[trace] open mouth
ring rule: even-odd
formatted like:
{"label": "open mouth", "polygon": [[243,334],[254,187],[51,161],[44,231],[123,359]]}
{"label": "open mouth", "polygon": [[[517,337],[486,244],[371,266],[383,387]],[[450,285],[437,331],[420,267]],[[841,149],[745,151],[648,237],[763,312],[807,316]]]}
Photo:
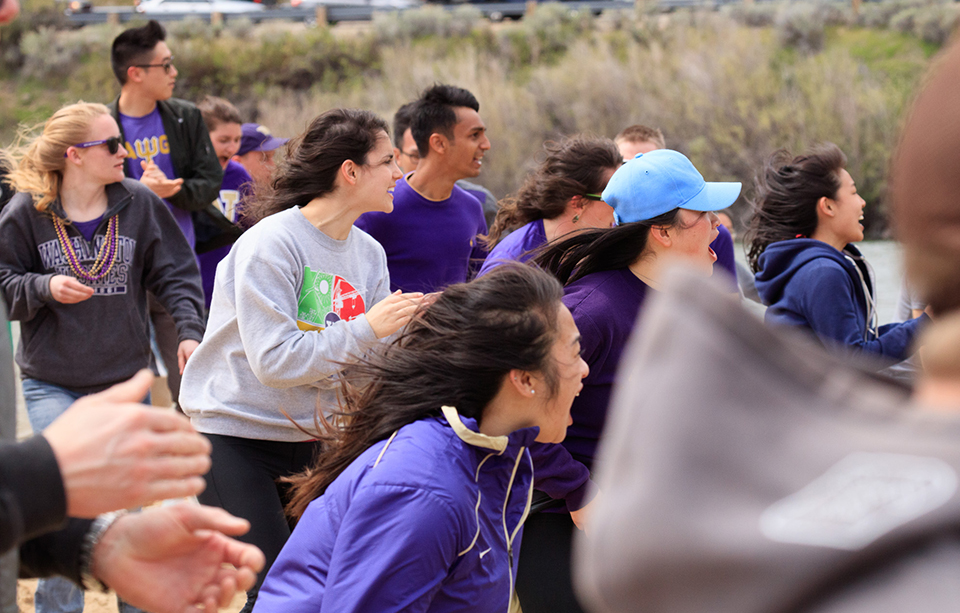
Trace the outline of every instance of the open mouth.
{"label": "open mouth", "polygon": [[716,253],[712,248],[708,247],[708,251],[713,261],[716,262],[718,258]]}

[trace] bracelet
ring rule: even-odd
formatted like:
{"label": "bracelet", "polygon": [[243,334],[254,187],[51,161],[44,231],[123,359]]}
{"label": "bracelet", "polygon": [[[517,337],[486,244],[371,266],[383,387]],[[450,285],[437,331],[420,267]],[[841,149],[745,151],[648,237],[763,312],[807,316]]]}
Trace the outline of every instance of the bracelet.
{"label": "bracelet", "polygon": [[100,515],[94,521],[84,536],[80,553],[80,572],[81,582],[84,589],[105,593],[110,590],[100,579],[95,576],[93,566],[93,556],[95,548],[105,533],[115,521],[127,513],[124,509]]}

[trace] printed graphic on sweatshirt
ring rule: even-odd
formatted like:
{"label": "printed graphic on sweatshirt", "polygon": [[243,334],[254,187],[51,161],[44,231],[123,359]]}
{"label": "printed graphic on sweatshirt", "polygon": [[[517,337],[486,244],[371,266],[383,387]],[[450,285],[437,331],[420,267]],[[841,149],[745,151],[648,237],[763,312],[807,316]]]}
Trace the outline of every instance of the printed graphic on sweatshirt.
{"label": "printed graphic on sweatshirt", "polygon": [[223,214],[226,219],[233,223],[237,223],[237,217],[238,213],[237,206],[240,201],[241,195],[240,191],[231,189],[229,190],[220,190],[218,198],[215,200],[215,204]]}
{"label": "printed graphic on sweatshirt", "polygon": [[124,144],[127,151],[127,157],[152,162],[159,155],[170,155],[170,150],[169,141],[165,134],[143,138],[134,140],[132,143],[128,141]]}
{"label": "printed graphic on sweatshirt", "polygon": [[[136,239],[120,235],[118,239],[118,254],[113,266],[105,277],[95,282],[80,280],[80,282],[94,289],[94,296],[105,296],[126,294],[128,290],[129,273],[136,249]],[[57,239],[39,244],[38,249],[45,271],[68,276],[75,277]],[[92,244],[78,236],[70,237],[73,248],[83,266],[88,269],[92,266],[105,239],[104,235],[96,235]]]}
{"label": "printed graphic on sweatshirt", "polygon": [[347,281],[339,276],[327,273],[314,271],[305,266],[303,284],[299,295],[297,321],[299,329],[320,331],[340,320],[351,321],[365,312],[364,300],[358,291]]}

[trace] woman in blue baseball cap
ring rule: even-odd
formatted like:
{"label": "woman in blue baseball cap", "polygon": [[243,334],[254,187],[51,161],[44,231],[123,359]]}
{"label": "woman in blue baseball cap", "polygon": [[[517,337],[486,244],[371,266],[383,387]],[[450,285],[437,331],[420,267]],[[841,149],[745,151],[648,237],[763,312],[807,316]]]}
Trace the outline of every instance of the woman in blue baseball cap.
{"label": "woman in blue baseball cap", "polygon": [[570,542],[574,525],[582,527],[585,505],[592,495],[588,472],[604,425],[609,398],[621,354],[632,331],[641,305],[650,291],[658,289],[666,266],[679,260],[711,276],[716,256],[709,244],[717,237],[719,221],[714,211],[730,207],[740,194],[741,183],[707,183],[685,155],[666,149],[649,152],[628,161],[613,174],[601,198],[613,208],[618,225],[612,228],[582,231],[550,244],[535,263],[556,275],[565,286],[563,303],[569,308],[582,335],[582,355],[591,369],[571,410],[573,422],[562,445],[535,445],[531,450],[536,467],[537,487],[556,501],[555,506],[531,515],[526,524],[517,587],[524,613],[580,611],[573,594],[570,578]]}
{"label": "woman in blue baseball cap", "polygon": [[854,245],[864,239],[863,212],[866,203],[857,191],[855,182],[846,168],[846,157],[837,146],[829,143],[814,148],[804,155],[793,157],[781,150],[771,155],[757,180],[757,208],[747,235],[749,263],[756,274],[756,288],[767,309],[765,319],[768,323],[800,327],[812,331],[822,343],[900,361],[909,357],[913,340],[926,315],[901,323],[878,326],[872,270]]}

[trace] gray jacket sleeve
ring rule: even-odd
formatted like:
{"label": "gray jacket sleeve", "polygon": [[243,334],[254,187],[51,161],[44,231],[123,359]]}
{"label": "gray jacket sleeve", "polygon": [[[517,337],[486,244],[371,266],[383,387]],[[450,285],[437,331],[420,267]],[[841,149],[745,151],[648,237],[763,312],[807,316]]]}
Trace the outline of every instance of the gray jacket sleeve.
{"label": "gray jacket sleeve", "polygon": [[235,293],[237,320],[240,336],[252,371],[260,382],[270,387],[285,388],[316,383],[341,371],[341,363],[351,356],[359,355],[377,339],[364,314],[351,321],[339,321],[318,332],[301,330],[297,325],[298,289],[294,275],[296,264],[288,259],[284,261],[285,255],[272,248],[261,250],[262,255],[250,255],[237,263],[235,279]]}
{"label": "gray jacket sleeve", "polygon": [[144,285],[158,300],[174,320],[178,333],[178,341],[191,340],[201,341],[204,333],[203,312],[203,292],[196,257],[172,215],[160,199],[146,190],[141,190],[145,197],[143,208],[152,215],[159,230],[144,248]]}
{"label": "gray jacket sleeve", "polygon": [[0,214],[0,287],[9,309],[9,319],[24,321],[32,319],[40,309],[53,299],[50,289],[51,274],[41,274],[30,271],[41,267],[33,260],[38,257],[35,246],[36,242],[32,237],[32,225],[28,216],[33,205],[30,194],[17,194]]}

